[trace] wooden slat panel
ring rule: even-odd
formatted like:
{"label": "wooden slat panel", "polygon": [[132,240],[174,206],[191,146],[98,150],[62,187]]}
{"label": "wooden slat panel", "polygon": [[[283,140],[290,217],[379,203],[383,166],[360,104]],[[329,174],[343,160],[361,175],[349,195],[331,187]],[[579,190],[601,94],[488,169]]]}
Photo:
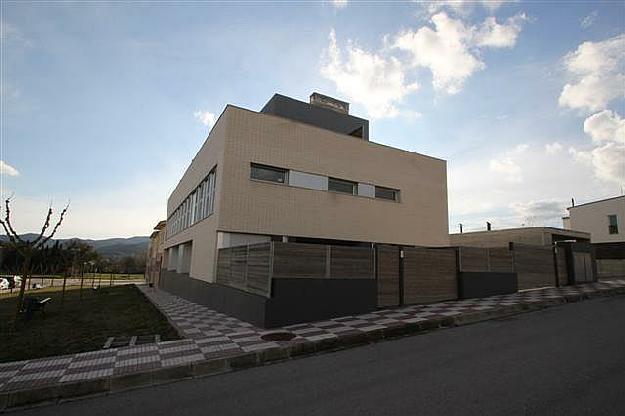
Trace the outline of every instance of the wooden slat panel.
{"label": "wooden slat panel", "polygon": [[224,248],[218,250],[217,271],[217,283],[243,290],[247,292],[269,297],[270,295],[270,243],[264,243],[253,245]]}
{"label": "wooden slat panel", "polygon": [[418,247],[414,248],[404,248],[404,277],[403,281],[404,287],[403,291],[405,304],[425,303],[457,299],[456,253],[454,248],[432,249]]}
{"label": "wooden slat panel", "polygon": [[489,248],[488,250],[490,269],[490,271],[495,272],[513,272],[513,256],[511,252],[508,247],[498,247],[494,248]]}
{"label": "wooden slat panel", "polygon": [[552,247],[533,246],[518,244],[514,244],[514,248],[515,270],[518,276],[519,289],[528,289],[555,285],[555,272]]}
{"label": "wooden slat panel", "polygon": [[370,279],[374,278],[373,267],[373,250],[369,247],[330,246],[330,278],[337,279]]}
{"label": "wooden slat panel", "polygon": [[230,264],[231,250],[226,248],[218,250],[217,271],[216,282],[220,284],[226,285],[230,285]]}
{"label": "wooden slat panel", "polygon": [[326,245],[294,243],[286,243],[274,242],[273,278],[326,278]]}
{"label": "wooden slat panel", "polygon": [[270,294],[270,280],[271,250],[270,243],[264,243],[266,244],[251,245],[248,252],[247,277],[247,291],[269,297]]}
{"label": "wooden slat panel", "polygon": [[465,246],[459,248],[460,256],[460,271],[471,272],[488,271],[488,252],[486,248],[476,247],[463,247]]}
{"label": "wooden slat panel", "polygon": [[230,266],[231,270],[230,281],[230,286],[240,289],[245,290],[246,288],[246,257],[247,249],[246,245],[241,247],[235,247],[231,248],[231,257]]}
{"label": "wooden slat panel", "polygon": [[399,247],[385,246],[381,245],[377,247],[377,272],[378,294],[378,307],[398,306],[399,302]]}

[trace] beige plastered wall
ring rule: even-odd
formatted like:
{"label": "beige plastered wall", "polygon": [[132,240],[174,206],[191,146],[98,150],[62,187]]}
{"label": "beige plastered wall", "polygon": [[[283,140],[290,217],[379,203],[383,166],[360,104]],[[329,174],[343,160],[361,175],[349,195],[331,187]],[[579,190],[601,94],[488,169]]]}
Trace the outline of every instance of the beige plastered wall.
{"label": "beige plastered wall", "polygon": [[[569,208],[571,228],[591,233],[591,243],[616,242],[621,242],[625,241],[625,196],[615,198],[579,206]],[[619,234],[609,234],[609,228],[608,215],[617,215]]]}

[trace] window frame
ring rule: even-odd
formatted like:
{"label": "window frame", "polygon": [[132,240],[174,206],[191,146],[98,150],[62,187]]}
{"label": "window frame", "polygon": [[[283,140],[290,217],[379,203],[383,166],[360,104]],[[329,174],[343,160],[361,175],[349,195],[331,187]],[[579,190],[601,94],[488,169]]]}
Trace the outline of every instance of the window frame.
{"label": "window frame", "polygon": [[[358,195],[358,182],[356,182],[339,178],[332,177],[328,177],[328,191],[331,192],[349,195]],[[333,181],[335,183],[347,185],[347,184],[351,185],[352,189],[351,193],[342,190],[332,189],[332,185]]]}
{"label": "window frame", "polygon": [[[608,231],[609,235],[617,235],[619,234],[618,223],[618,218],[616,214],[609,214],[611,215],[607,215],[608,219]],[[614,219],[614,222],[612,222],[612,219]]]}
{"label": "window frame", "polygon": [[[267,165],[251,162],[250,165],[250,179],[257,181],[282,185],[288,185],[289,177],[289,171],[288,169]],[[260,178],[254,176],[255,169],[269,171],[283,174],[283,181],[276,181],[268,179]]]}
{"label": "window frame", "polygon": [[[376,199],[380,199],[390,201],[399,202],[400,191],[398,189],[381,186],[376,185],[374,191],[374,196]],[[389,191],[393,193],[393,197],[389,198],[382,196],[381,197],[379,193],[378,195],[378,191]]]}

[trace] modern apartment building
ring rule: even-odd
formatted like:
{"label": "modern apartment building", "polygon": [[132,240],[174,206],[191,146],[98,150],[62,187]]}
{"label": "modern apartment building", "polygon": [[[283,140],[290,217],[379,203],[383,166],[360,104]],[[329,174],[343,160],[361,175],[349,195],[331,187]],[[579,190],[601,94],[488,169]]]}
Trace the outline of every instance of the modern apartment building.
{"label": "modern apartment building", "polygon": [[259,113],[228,104],[168,200],[164,266],[171,277],[190,278],[209,283],[215,283],[217,252],[222,248],[275,241],[369,246],[380,243],[437,247],[449,245],[448,227],[446,162],[436,158],[375,143],[369,140],[369,121],[349,114],[349,104],[315,93],[308,103],[275,94]]}
{"label": "modern apartment building", "polygon": [[150,239],[146,256],[146,265],[145,278],[148,283],[154,285],[158,285],[161,271],[163,267],[164,247],[166,231],[166,221],[163,220],[158,222],[150,236]]}
{"label": "modern apartment building", "polygon": [[625,195],[615,197],[572,206],[568,208],[569,216],[563,218],[564,228],[583,231],[591,234],[591,243],[625,242]]}
{"label": "modern apartment building", "polygon": [[569,216],[563,218],[564,228],[570,228],[590,233],[596,260],[597,276],[602,279],[625,278],[625,195],[619,196],[572,206],[568,208]]}

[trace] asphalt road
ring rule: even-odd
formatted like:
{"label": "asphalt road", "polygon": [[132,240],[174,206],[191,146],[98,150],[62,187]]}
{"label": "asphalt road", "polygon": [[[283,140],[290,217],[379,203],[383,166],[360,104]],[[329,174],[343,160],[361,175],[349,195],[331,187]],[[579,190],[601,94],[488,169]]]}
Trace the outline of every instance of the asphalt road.
{"label": "asphalt road", "polygon": [[464,415],[625,415],[625,297],[597,299],[504,319],[429,333],[217,376],[185,381],[22,411],[26,415],[150,415]]}

